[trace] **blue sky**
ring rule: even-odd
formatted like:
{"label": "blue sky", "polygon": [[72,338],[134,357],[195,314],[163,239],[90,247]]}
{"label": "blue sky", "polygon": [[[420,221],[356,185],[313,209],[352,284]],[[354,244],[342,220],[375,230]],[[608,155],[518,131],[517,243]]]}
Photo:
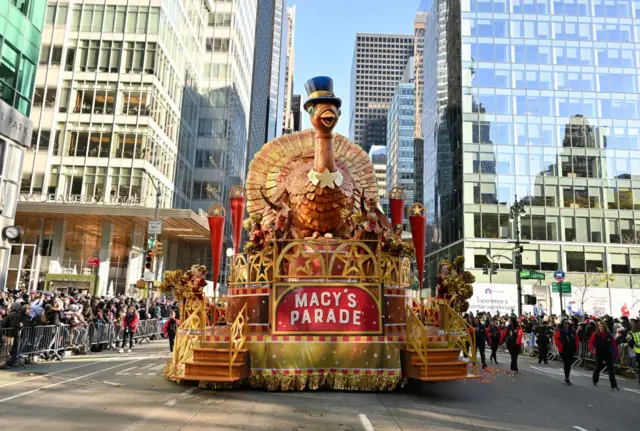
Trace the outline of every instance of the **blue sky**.
{"label": "blue sky", "polygon": [[[341,118],[336,129],[337,132],[348,136],[349,120],[350,76],[356,32],[412,34],[414,18],[421,0],[287,0],[288,6],[296,5],[295,52],[294,93],[302,95],[302,100],[306,100],[305,82],[315,76],[325,75],[334,78],[334,91],[343,101]],[[303,113],[303,128],[310,127],[308,114]]]}

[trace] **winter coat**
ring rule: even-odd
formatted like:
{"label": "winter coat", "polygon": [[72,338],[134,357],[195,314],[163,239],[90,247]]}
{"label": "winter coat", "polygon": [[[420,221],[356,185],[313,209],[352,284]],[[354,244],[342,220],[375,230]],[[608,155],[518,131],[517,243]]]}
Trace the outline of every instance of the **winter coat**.
{"label": "winter coat", "polygon": [[136,332],[139,321],[139,317],[137,313],[135,313],[131,314],[127,313],[124,318],[123,321],[123,328],[126,331],[135,333]]}
{"label": "winter coat", "polygon": [[558,352],[562,354],[564,352],[572,356],[577,350],[579,346],[580,338],[573,329],[566,330],[564,329],[557,329],[554,335],[554,342],[558,349]]}
{"label": "winter coat", "polygon": [[501,344],[506,342],[508,348],[512,348],[514,347],[521,348],[522,346],[523,331],[520,327],[514,328],[512,326],[508,326],[503,332],[501,340]]}
{"label": "winter coat", "polygon": [[548,346],[550,343],[550,337],[551,333],[549,328],[546,326],[539,326],[541,327],[537,328],[536,334],[537,338],[537,342],[539,346]]}
{"label": "winter coat", "polygon": [[163,332],[165,336],[169,336],[174,337],[177,332],[177,328],[178,330],[179,323],[178,319],[173,318],[169,318],[165,323],[163,327]]}
{"label": "winter coat", "polygon": [[619,354],[617,346],[613,337],[610,333],[606,332],[598,332],[593,333],[589,342],[589,350],[595,352],[596,356],[606,357],[609,355],[613,354],[614,359],[619,358]]}

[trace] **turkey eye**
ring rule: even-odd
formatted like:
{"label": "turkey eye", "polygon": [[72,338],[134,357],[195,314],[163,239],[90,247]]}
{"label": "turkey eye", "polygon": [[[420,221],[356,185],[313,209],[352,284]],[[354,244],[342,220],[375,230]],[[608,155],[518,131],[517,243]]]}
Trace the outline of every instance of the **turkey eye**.
{"label": "turkey eye", "polygon": [[308,109],[308,111],[309,115],[313,115],[314,111],[315,111],[314,106],[310,106]]}
{"label": "turkey eye", "polygon": [[341,115],[341,109],[338,109],[338,117],[342,116]]}

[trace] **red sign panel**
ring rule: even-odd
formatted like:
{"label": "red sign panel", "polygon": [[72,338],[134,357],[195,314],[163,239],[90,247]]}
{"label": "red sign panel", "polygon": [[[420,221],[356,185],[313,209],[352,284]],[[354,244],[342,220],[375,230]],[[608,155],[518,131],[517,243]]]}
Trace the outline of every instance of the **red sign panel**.
{"label": "red sign panel", "polygon": [[344,285],[324,286],[294,286],[280,297],[274,305],[274,324],[276,333],[326,333],[377,334],[381,333],[382,325],[380,304],[366,287]]}
{"label": "red sign panel", "polygon": [[97,257],[89,257],[87,261],[87,264],[90,266],[99,266],[100,262],[100,259]]}

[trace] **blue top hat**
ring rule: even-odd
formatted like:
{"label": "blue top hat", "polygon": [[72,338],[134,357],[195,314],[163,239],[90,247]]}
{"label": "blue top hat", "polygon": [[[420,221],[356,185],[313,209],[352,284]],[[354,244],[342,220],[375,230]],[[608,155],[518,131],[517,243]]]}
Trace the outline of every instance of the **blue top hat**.
{"label": "blue top hat", "polygon": [[324,76],[318,76],[320,77],[315,77],[309,80],[305,83],[305,88],[308,94],[308,98],[304,105],[304,110],[307,111],[310,105],[322,102],[334,103],[339,109],[341,106],[341,99],[336,97],[333,91],[333,82],[332,78]]}

